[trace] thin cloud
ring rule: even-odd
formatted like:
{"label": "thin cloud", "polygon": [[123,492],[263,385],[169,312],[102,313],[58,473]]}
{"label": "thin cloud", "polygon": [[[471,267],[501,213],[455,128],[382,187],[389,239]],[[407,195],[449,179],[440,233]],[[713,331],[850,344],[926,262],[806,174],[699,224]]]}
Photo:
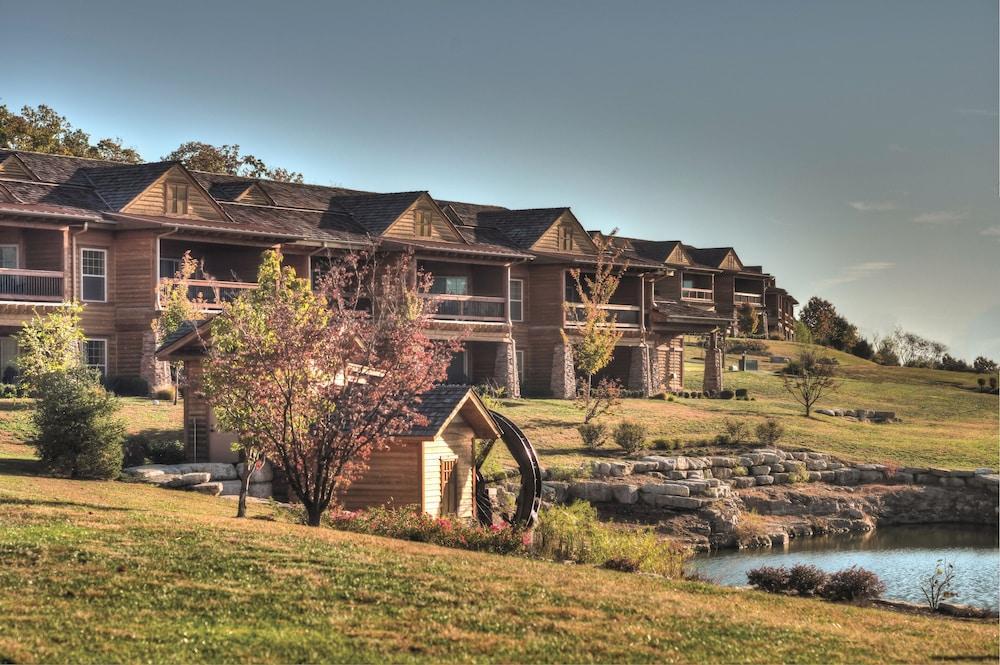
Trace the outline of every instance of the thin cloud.
{"label": "thin cloud", "polygon": [[992,117],[998,117],[998,111],[993,109],[975,108],[959,108],[955,111],[962,115],[969,116]]}
{"label": "thin cloud", "polygon": [[899,207],[895,201],[852,201],[847,204],[856,210],[864,212],[878,212],[895,210]]}
{"label": "thin cloud", "polygon": [[980,234],[984,236],[995,238],[1000,242],[1000,225],[994,225],[981,230]]}
{"label": "thin cloud", "polygon": [[908,149],[898,144],[890,144],[888,147],[888,151],[896,153],[908,153],[909,151]]}
{"label": "thin cloud", "polygon": [[893,262],[867,262],[846,267],[841,272],[834,276],[821,281],[819,286],[832,286],[854,282],[869,278],[881,272],[892,269],[895,265]]}
{"label": "thin cloud", "polygon": [[967,217],[967,213],[963,212],[944,210],[946,211],[936,211],[923,213],[913,217],[912,221],[919,224],[936,225],[948,225],[960,223]]}

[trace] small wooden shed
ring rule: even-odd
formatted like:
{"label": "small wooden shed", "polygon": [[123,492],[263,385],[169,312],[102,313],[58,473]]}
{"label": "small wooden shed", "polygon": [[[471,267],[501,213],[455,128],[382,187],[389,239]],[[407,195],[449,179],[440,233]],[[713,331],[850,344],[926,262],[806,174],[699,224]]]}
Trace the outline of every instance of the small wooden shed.
{"label": "small wooden shed", "polygon": [[[388,448],[372,452],[366,472],[351,484],[339,499],[345,509],[354,510],[377,506],[414,507],[434,516],[452,515],[469,518],[476,517],[474,440],[479,439],[497,439],[500,435],[499,427],[470,386],[439,385],[421,396],[418,409],[428,423],[395,438]],[[185,454],[188,461],[238,462],[230,447],[235,436],[217,428],[212,411],[201,389],[201,380],[208,335],[208,321],[189,323],[164,341],[156,353],[160,361],[184,362],[185,381],[183,409]]]}

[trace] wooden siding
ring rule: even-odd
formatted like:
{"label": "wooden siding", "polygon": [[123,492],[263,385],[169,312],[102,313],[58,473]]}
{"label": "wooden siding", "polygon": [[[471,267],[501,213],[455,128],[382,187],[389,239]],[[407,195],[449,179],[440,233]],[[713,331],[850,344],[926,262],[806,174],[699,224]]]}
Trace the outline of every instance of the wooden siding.
{"label": "wooden siding", "polygon": [[590,236],[571,212],[567,211],[559,216],[554,224],[535,242],[532,249],[543,252],[566,253],[568,252],[560,246],[560,226],[565,226],[572,229],[573,233],[572,241],[573,245],[570,253],[593,255],[597,254],[596,248]]}
{"label": "wooden siding", "polygon": [[190,218],[210,220],[220,220],[224,218],[214,202],[208,197],[203,194],[197,184],[179,167],[175,166],[169,170],[135,199],[123,208],[122,212],[137,214],[160,216],[166,215],[166,184],[188,185],[188,214],[183,216]]}
{"label": "wooden siding", "polygon": [[10,155],[0,163],[0,178],[27,180],[37,180],[23,162],[15,155]]}
{"label": "wooden siding", "polygon": [[236,199],[238,202],[269,206],[273,205],[273,201],[263,190],[260,186],[253,184]]}
{"label": "wooden siding", "polygon": [[[186,360],[184,364],[185,374],[185,379],[183,387],[183,404],[185,457],[188,461],[205,460],[208,449],[195,451],[193,447],[193,427],[203,428],[207,432],[210,408],[202,390],[203,370],[203,363],[200,359]],[[204,442],[199,440],[198,444],[207,443],[207,436]]]}
{"label": "wooden siding", "polygon": [[346,492],[338,497],[343,508],[350,510],[357,510],[381,505],[398,507],[415,506],[419,509],[421,502],[421,478],[420,473],[421,451],[421,443],[417,441],[396,441],[391,444],[389,448],[373,452],[370,458],[368,468],[363,475],[349,486]]}
{"label": "wooden siding", "polygon": [[731,270],[738,271],[743,269],[743,265],[739,259],[733,251],[730,251],[722,261],[719,267],[726,270]]}
{"label": "wooden siding", "polygon": [[690,265],[691,261],[690,258],[681,245],[677,245],[666,258],[667,263],[682,265]]}
{"label": "wooden siding", "polygon": [[445,459],[456,459],[455,473],[459,484],[459,500],[457,517],[473,518],[474,498],[473,494],[474,472],[473,447],[472,440],[476,435],[461,415],[457,415],[441,436],[433,441],[423,442],[424,511],[429,514],[437,516],[441,514],[440,460]]}
{"label": "wooden siding", "polygon": [[[427,239],[448,242],[464,243],[463,239],[459,236],[445,216],[426,195],[423,195],[392,224],[383,234],[388,237],[405,238],[423,237]],[[432,232],[431,237],[419,236],[416,223],[418,211],[431,216]]]}

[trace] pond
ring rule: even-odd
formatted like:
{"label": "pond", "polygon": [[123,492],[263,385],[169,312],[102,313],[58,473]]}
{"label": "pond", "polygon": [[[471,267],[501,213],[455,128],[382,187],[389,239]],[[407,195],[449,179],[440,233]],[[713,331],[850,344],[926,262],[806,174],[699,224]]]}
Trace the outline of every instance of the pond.
{"label": "pond", "polygon": [[937,560],[942,559],[955,565],[954,602],[997,610],[1000,606],[1000,542],[996,527],[922,525],[884,527],[869,533],[796,539],[783,549],[725,550],[694,556],[688,567],[720,585],[747,585],[746,571],[762,566],[791,566],[797,563],[811,564],[829,572],[856,565],[875,572],[886,585],[887,591],[882,597],[924,603],[919,583],[932,574]]}

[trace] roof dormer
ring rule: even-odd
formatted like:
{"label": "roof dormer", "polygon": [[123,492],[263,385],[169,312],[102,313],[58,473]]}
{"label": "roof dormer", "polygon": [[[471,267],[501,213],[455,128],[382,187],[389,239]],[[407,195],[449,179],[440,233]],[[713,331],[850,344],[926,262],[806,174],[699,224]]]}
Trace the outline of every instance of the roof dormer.
{"label": "roof dormer", "polygon": [[12,153],[1,159],[0,160],[0,179],[35,180],[39,180],[16,154]]}

